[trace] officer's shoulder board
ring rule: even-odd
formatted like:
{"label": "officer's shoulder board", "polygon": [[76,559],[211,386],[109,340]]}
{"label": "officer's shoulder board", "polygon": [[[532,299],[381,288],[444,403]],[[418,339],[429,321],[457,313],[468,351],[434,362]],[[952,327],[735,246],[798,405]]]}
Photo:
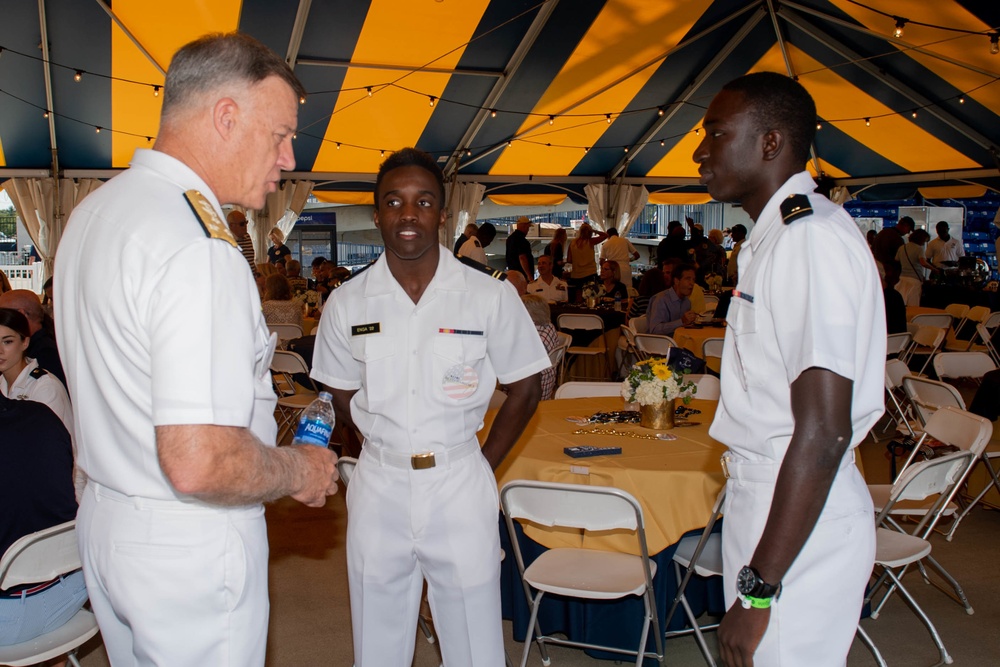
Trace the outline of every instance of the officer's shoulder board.
{"label": "officer's shoulder board", "polygon": [[507,274],[503,271],[491,267],[478,262],[470,258],[456,254],[456,259],[466,266],[484,273],[498,280],[503,281],[507,280]]}
{"label": "officer's shoulder board", "polygon": [[790,224],[796,220],[810,216],[814,213],[808,196],[804,194],[792,194],[780,204],[780,210],[784,224]]}
{"label": "officer's shoulder board", "polygon": [[185,192],[184,196],[189,205],[196,216],[208,237],[223,240],[238,248],[239,246],[228,226],[219,216],[212,205],[199,191],[191,189]]}
{"label": "officer's shoulder board", "polygon": [[29,374],[29,376],[35,379],[38,379],[42,377],[47,374],[46,370],[40,367],[35,367]]}

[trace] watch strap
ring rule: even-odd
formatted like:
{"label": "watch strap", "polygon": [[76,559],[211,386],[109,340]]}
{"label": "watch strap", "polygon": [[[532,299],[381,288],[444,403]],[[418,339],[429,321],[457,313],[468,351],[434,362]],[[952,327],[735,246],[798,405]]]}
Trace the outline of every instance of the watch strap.
{"label": "watch strap", "polygon": [[737,595],[740,600],[742,605],[746,609],[766,609],[770,608],[774,598],[772,597],[760,598],[747,595]]}

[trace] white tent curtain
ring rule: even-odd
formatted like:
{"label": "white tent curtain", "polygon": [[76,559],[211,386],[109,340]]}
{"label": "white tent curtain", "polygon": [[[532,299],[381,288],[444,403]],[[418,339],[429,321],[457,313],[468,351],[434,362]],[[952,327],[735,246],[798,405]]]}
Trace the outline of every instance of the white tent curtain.
{"label": "white tent curtain", "polygon": [[255,262],[259,264],[267,262],[267,250],[270,245],[268,236],[272,228],[278,227],[286,238],[293,228],[307,201],[309,195],[314,185],[313,181],[284,181],[276,192],[267,194],[266,202],[263,209],[247,212],[248,224],[248,232],[252,239],[255,251]]}
{"label": "white tent curtain", "polygon": [[588,201],[588,217],[592,226],[602,231],[612,227],[617,228],[620,236],[625,237],[648,201],[648,192],[645,187],[624,185],[610,186],[603,184],[589,184],[584,187]]}
{"label": "white tent curtain", "polygon": [[475,223],[479,209],[485,195],[485,186],[479,183],[472,182],[454,183],[450,190],[450,195],[447,207],[450,214],[444,226],[439,233],[441,244],[450,249],[458,236],[470,222]]}
{"label": "white tent curtain", "polygon": [[836,204],[843,206],[848,201],[852,199],[851,194],[845,186],[836,186],[831,191],[830,196],[830,200]]}
{"label": "white tent curtain", "polygon": [[103,183],[97,179],[64,179],[44,178],[13,178],[4,183],[4,188],[10,197],[43,263],[43,281],[52,275],[55,254],[68,218],[76,204]]}

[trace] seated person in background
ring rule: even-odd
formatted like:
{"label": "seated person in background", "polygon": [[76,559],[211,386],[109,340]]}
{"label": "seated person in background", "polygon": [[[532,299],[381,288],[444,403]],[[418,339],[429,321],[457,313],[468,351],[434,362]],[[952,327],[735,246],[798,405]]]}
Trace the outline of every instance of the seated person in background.
{"label": "seated person in background", "polygon": [[524,276],[520,271],[507,271],[507,282],[516,292],[520,296],[527,294],[527,281]]}
{"label": "seated person in background", "polygon": [[47,317],[52,318],[54,314],[53,311],[53,281],[52,277],[49,277],[42,286],[43,292],[41,300],[41,306]]}
{"label": "seated person in background", "polygon": [[37,361],[24,355],[30,341],[28,320],[18,311],[6,308],[0,308],[0,394],[14,400],[30,400],[46,404],[63,423],[66,429],[71,433],[73,429],[73,416],[70,401],[64,385],[53,375],[38,366]]}
{"label": "seated person in background", "polygon": [[262,303],[263,313],[267,324],[296,324],[302,327],[303,313],[302,304],[292,299],[291,287],[287,278],[278,274],[272,274],[266,278]]}
{"label": "seated person in background", "polygon": [[39,299],[35,293],[29,290],[18,289],[10,291],[0,295],[0,308],[10,308],[18,311],[27,318],[31,334],[31,341],[24,355],[37,361],[39,366],[55,376],[65,385],[65,377],[52,328],[52,322],[50,318],[46,318]]}
{"label": "seated person in background", "polygon": [[983,377],[980,385],[969,407],[969,411],[992,421],[996,421],[1000,416],[1000,368],[988,372]]}
{"label": "seated person in background", "polygon": [[301,263],[293,259],[288,259],[285,264],[286,268],[286,277],[287,277],[294,296],[308,290],[308,280],[300,276],[301,270]]}
{"label": "seated person in background", "polygon": [[[0,396],[0,431],[3,435],[3,445],[0,449],[0,505],[4,510],[0,515],[0,555],[17,540],[27,535],[74,519],[77,511],[73,482],[73,458],[69,433],[55,414],[45,405],[32,401],[16,401]],[[10,645],[28,641],[65,624],[82,608],[88,597],[82,570],[45,582],[34,582],[9,588],[0,594],[0,645]],[[61,660],[52,664],[65,665],[65,660]]]}
{"label": "seated person in background", "polygon": [[553,275],[554,262],[551,256],[541,255],[537,261],[538,279],[528,284],[527,293],[533,295],[537,295],[550,302],[565,302],[568,298],[567,283]]}
{"label": "seated person in background", "polygon": [[887,334],[903,333],[907,331],[906,305],[902,296],[895,288],[895,284],[899,277],[886,275],[882,278],[884,300],[887,328]]}
{"label": "seated person in background", "polygon": [[[548,303],[543,297],[536,294],[528,294],[521,297],[521,298],[547,352],[550,352],[561,344],[557,331],[551,321],[551,313]],[[542,391],[541,400],[548,400],[553,398],[555,388],[556,372],[554,367],[549,367],[541,372],[541,385]]]}
{"label": "seated person in background", "polygon": [[627,303],[628,297],[628,290],[625,284],[621,280],[620,269],[618,263],[612,260],[602,260],[600,267],[598,289],[599,287],[598,297],[601,302],[606,305],[613,303],[617,299],[621,299],[622,303]]}
{"label": "seated person in background", "polygon": [[496,235],[496,231],[495,226],[490,223],[485,223],[477,229],[472,237],[465,241],[456,253],[459,256],[466,257],[487,266],[488,264],[487,256],[485,250],[493,241]]}
{"label": "seated person in background", "polygon": [[637,289],[639,294],[633,301],[627,314],[630,319],[647,315],[648,306],[652,297],[668,288],[673,284],[671,274],[677,258],[670,257],[664,259],[658,266],[648,270],[643,274]]}
{"label": "seated person in background", "polygon": [[690,296],[694,288],[696,271],[693,265],[682,263],[675,266],[671,275],[673,280],[672,287],[654,296],[650,303],[648,311],[648,332],[652,334],[665,335],[672,335],[676,329],[681,326],[693,323],[697,318],[697,313],[691,310],[691,303]]}

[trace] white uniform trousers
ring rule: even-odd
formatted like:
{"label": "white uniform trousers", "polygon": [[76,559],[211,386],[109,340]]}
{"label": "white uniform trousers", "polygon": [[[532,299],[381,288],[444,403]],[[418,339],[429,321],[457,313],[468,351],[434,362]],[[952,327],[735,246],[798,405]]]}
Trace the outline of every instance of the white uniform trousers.
{"label": "white uniform trousers", "polygon": [[498,526],[498,493],[492,469],[478,450],[453,461],[440,461],[436,467],[418,470],[382,462],[376,447],[366,444],[348,489],[347,561],[352,617],[355,667],[407,667],[411,666],[423,579],[427,581],[430,605],[445,667],[502,667],[504,663],[500,594],[500,550]]}
{"label": "white uniform trousers", "polygon": [[[873,505],[869,491],[854,462],[853,452],[848,452],[834,481],[824,508],[812,533],[783,580],[781,593],[773,603],[769,625],[755,655],[755,664],[770,667],[841,667],[845,665],[860,617],[865,589],[874,565],[875,541]],[[739,603],[736,597],[736,574],[749,563],[763,532],[769,514],[779,463],[752,465],[731,462],[722,535],[724,562],[724,584],[726,608]]]}
{"label": "white uniform trousers", "polygon": [[184,667],[264,665],[269,610],[267,587],[268,547],[263,507],[226,508],[125,496],[90,481],[87,485],[78,515],[78,535],[87,588],[112,666]]}

